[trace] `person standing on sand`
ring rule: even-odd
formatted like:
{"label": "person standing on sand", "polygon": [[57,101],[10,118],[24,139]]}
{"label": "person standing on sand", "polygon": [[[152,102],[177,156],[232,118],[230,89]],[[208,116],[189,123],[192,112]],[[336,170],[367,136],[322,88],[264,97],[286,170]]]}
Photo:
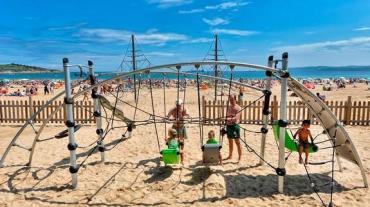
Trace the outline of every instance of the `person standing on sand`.
{"label": "person standing on sand", "polygon": [[44,85],[44,95],[50,94],[49,93],[48,85],[46,82]]}
{"label": "person standing on sand", "polygon": [[240,86],[239,89],[239,95],[238,100],[242,102],[244,101],[244,94],[245,90],[243,86]]}
{"label": "person standing on sand", "polygon": [[[172,116],[175,120],[173,124],[172,129],[175,129],[177,133],[178,139],[179,137],[180,148],[183,153],[184,147],[184,140],[187,139],[187,134],[186,127],[184,123],[184,119],[188,117],[189,117],[189,115],[183,105],[183,101],[180,99],[176,101],[176,107],[175,107],[171,109],[166,117],[167,118],[171,118]],[[184,154],[182,154],[182,163],[183,165],[184,155]]]}
{"label": "person standing on sand", "polygon": [[227,109],[226,128],[226,132],[229,143],[229,156],[224,160],[232,159],[233,150],[233,146],[234,140],[237,147],[238,155],[238,163],[240,162],[242,154],[241,146],[240,141],[240,126],[239,126],[241,115],[241,107],[237,104],[235,95],[231,95],[230,94],[229,99],[230,104]]}

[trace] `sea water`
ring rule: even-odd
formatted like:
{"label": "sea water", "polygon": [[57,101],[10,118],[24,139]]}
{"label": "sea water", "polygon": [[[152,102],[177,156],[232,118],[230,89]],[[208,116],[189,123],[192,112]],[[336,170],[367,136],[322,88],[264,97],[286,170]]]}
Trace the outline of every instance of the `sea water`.
{"label": "sea water", "polygon": [[[347,67],[337,67],[339,68],[331,67],[330,68],[324,67],[316,67],[294,68],[289,69],[291,75],[296,78],[308,79],[309,78],[338,78],[342,77],[347,78],[362,78],[370,80],[370,68],[358,67],[353,67],[349,66]],[[59,73],[8,73],[0,74],[0,79],[19,80],[23,79],[32,80],[63,80],[65,75],[61,72]],[[252,70],[250,71],[233,71],[233,79],[260,79],[265,78],[265,71],[258,71]],[[99,79],[102,80],[112,78],[115,76],[115,73],[104,72],[97,72]],[[162,79],[163,75],[160,73],[153,73],[150,78],[157,79]],[[80,79],[80,72],[73,72],[71,76],[73,80],[74,79]],[[226,70],[222,72],[222,76],[226,78],[230,77],[231,72]],[[175,79],[178,77],[174,74],[168,75],[165,77],[171,79]],[[213,75],[213,71],[203,71],[202,74]],[[183,79],[184,75],[179,78]]]}

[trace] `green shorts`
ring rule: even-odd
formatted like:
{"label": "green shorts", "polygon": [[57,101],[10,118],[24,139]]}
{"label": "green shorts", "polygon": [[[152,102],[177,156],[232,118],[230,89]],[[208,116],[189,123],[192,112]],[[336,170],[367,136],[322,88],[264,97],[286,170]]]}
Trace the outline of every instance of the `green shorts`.
{"label": "green shorts", "polygon": [[237,124],[233,124],[235,125],[228,125],[226,126],[227,136],[230,139],[236,139],[240,138],[240,126]]}

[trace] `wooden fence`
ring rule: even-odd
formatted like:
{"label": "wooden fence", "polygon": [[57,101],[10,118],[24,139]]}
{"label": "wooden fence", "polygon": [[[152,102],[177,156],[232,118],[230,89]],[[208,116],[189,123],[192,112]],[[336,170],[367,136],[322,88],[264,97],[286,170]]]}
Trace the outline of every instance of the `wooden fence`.
{"label": "wooden fence", "polygon": [[[27,100],[0,100],[0,124],[20,124],[26,122],[28,118],[45,104],[46,104],[46,101],[34,100],[31,99]],[[74,108],[74,118],[77,123],[81,123],[82,122],[87,124],[91,123],[95,123],[95,119],[92,115],[93,111],[93,104],[89,101],[85,102],[79,101],[75,101]],[[60,99],[59,101],[55,101],[47,107],[39,114],[36,117],[33,121],[36,123],[41,123],[55,110],[63,103]],[[49,123],[61,124],[65,122],[66,114],[65,107],[62,107],[51,119]]]}
{"label": "wooden fence", "polygon": [[[370,125],[370,101],[352,101],[350,95],[346,101],[325,101],[331,111],[336,115],[340,121],[347,125]],[[227,101],[222,101],[207,100],[203,97],[202,111],[204,120],[205,120],[204,124],[211,125],[215,124],[218,125],[223,123],[226,115]],[[289,101],[287,104],[287,119],[290,124],[300,124],[305,119],[310,119],[312,124],[318,124],[318,122],[305,105],[305,104],[299,101]],[[248,105],[252,105],[241,112],[241,123],[252,124],[262,124],[263,116],[262,111],[263,105],[263,101],[257,101],[254,105],[252,101],[238,102],[242,108]],[[270,104],[270,108],[271,114],[269,119],[270,123],[279,118],[279,104],[275,95]]]}

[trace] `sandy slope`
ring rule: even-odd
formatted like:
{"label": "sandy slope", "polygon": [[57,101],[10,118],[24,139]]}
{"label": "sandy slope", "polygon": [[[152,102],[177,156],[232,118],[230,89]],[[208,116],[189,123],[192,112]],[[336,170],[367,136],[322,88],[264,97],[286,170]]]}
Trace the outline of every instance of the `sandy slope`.
{"label": "sandy slope", "polygon": [[[94,205],[121,206],[132,205],[143,206],[147,205],[196,206],[320,206],[320,201],[312,191],[302,165],[297,164],[298,154],[293,154],[288,158],[285,194],[277,194],[277,177],[273,169],[266,165],[257,167],[258,158],[243,147],[243,158],[240,164],[235,163],[237,156],[234,152],[234,160],[224,162],[224,166],[214,166],[206,167],[200,164],[201,155],[199,133],[199,125],[193,124],[188,126],[189,138],[186,143],[186,166],[172,168],[166,167],[160,162],[154,125],[139,126],[134,130],[133,137],[120,143],[114,148],[106,153],[106,164],[99,163],[100,155],[96,153],[89,157],[79,172],[79,185],[77,190],[69,190],[70,176],[68,171],[69,153],[67,149],[68,139],[48,139],[65,128],[61,126],[48,126],[43,132],[37,145],[33,167],[28,171],[17,164],[27,164],[29,151],[14,147],[5,163],[7,167],[0,169],[0,206],[39,206],[68,205],[79,206]],[[370,200],[370,195],[363,185],[358,167],[343,160],[344,172],[335,171],[335,187],[334,202],[336,206],[365,206]],[[369,175],[370,153],[369,127],[347,127],[347,128],[362,157],[367,175]],[[327,183],[330,179],[330,164],[319,166],[308,166],[312,177],[320,185]],[[96,138],[94,126],[85,126],[76,133],[79,146],[83,147],[95,142]],[[273,166],[277,166],[277,148],[271,130],[267,139],[266,158]],[[17,127],[1,126],[0,152],[2,153],[12,137],[18,129]],[[186,106],[193,117],[197,117],[196,90],[189,88],[187,96]],[[105,141],[109,149],[115,145],[125,129],[114,129],[107,136]],[[28,127],[17,143],[27,147],[31,145],[34,135],[32,129]],[[245,140],[259,152],[261,134],[246,133]],[[151,111],[149,90],[143,90],[140,99],[139,107],[147,111]],[[161,92],[156,90],[154,95],[155,99],[155,112],[163,116],[163,98]],[[331,150],[322,150],[309,157],[314,161],[331,160]],[[80,164],[90,152],[91,147],[77,149]],[[168,91],[167,109],[175,102],[176,93],[174,89]],[[159,123],[158,128],[161,148],[165,147],[164,140],[164,125]],[[327,187],[321,187],[321,195],[327,204],[331,190]],[[133,110],[120,103],[128,117],[132,116]],[[312,126],[313,135],[322,132],[321,126]],[[148,115],[138,111],[137,120],[147,119]],[[228,152],[227,139],[221,152],[225,158]],[[243,125],[250,130],[259,130],[260,126]],[[205,126],[204,130],[214,129],[218,131],[219,126]],[[124,99],[132,103],[132,95],[124,95]],[[123,123],[115,122],[114,126],[119,126]],[[326,140],[323,135],[317,140]],[[320,147],[329,146],[324,144]]]}

